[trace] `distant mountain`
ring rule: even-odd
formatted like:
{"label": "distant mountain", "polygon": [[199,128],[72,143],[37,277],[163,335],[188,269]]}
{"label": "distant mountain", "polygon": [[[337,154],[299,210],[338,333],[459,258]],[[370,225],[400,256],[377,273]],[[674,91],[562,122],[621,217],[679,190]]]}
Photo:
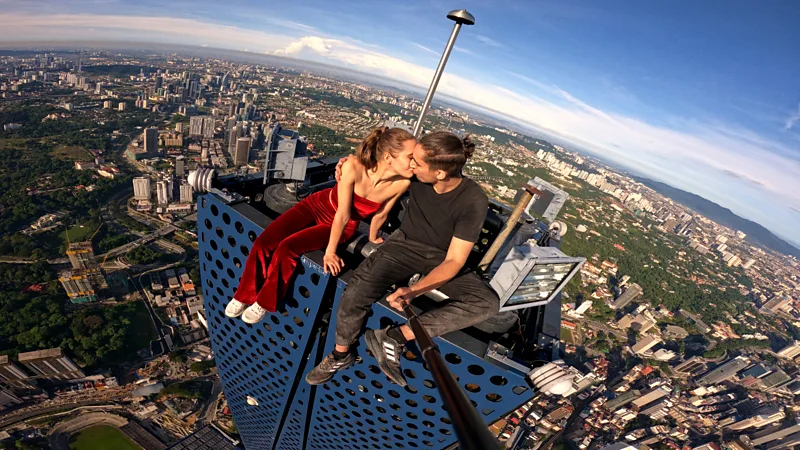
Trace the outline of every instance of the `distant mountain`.
{"label": "distant mountain", "polygon": [[738,216],[730,210],[697,195],[673,187],[663,183],[640,177],[633,177],[638,181],[647,186],[681,204],[692,209],[697,212],[720,224],[747,234],[746,240],[754,244],[763,246],[782,253],[800,258],[800,249],[788,243],[757,223]]}

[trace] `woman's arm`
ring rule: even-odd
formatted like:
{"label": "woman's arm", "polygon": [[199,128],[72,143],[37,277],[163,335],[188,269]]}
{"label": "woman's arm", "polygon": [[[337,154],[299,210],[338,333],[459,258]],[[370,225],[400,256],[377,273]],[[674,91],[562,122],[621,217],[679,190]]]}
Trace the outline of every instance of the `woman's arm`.
{"label": "woman's arm", "polygon": [[391,211],[397,201],[406,191],[410,185],[410,181],[397,182],[399,187],[395,195],[383,204],[382,208],[373,216],[370,225],[369,236],[369,240],[374,243],[378,244],[383,242],[383,239],[378,236],[380,229],[383,225],[388,217],[389,212]]}
{"label": "woman's arm", "polygon": [[342,167],[342,175],[337,187],[338,203],[337,210],[331,226],[331,232],[324,259],[324,269],[326,273],[329,269],[333,275],[337,275],[343,266],[343,261],[335,254],[344,230],[350,219],[350,214],[352,203],[355,180],[355,170],[353,161],[346,161]]}

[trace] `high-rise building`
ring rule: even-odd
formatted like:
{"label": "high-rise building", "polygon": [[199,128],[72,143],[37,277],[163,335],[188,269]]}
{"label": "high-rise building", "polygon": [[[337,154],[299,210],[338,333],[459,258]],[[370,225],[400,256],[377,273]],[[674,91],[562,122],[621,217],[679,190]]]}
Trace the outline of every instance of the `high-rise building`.
{"label": "high-rise building", "polygon": [[54,381],[59,380],[63,381],[84,378],[85,374],[71,359],[64,354],[61,348],[50,348],[52,349],[42,350],[24,353],[20,353],[18,357],[19,362],[33,372],[39,378]]}
{"label": "high-rise building", "polygon": [[169,203],[170,197],[170,188],[169,183],[165,180],[161,180],[163,181],[158,181],[156,187],[157,201],[159,205],[165,205]]}
{"label": "high-rise building", "polygon": [[742,267],[745,269],[749,269],[755,264],[756,260],[752,258],[750,258],[744,263]]}
{"label": "high-rise building", "polygon": [[707,385],[720,383],[733,377],[739,372],[748,366],[750,363],[748,359],[742,356],[739,356],[726,362],[708,372],[698,379],[698,384],[703,385]]}
{"label": "high-rise building", "polygon": [[144,138],[144,150],[146,154],[151,155],[156,155],[158,152],[158,129],[155,127],[149,127],[145,129]]}
{"label": "high-rise building", "polygon": [[179,156],[175,158],[175,175],[178,177],[183,177],[185,173],[185,160],[183,156]]}
{"label": "high-rise building", "polygon": [[108,109],[109,110],[113,108],[113,102],[109,100],[105,101],[104,102],[104,109]]}
{"label": "high-rise building", "polygon": [[640,355],[643,354],[662,341],[661,339],[655,336],[646,336],[638,341],[630,348],[633,352]]}
{"label": "high-rise building", "polygon": [[161,75],[157,75],[155,78],[155,83],[154,88],[157,90],[163,87],[163,78]]}
{"label": "high-rise building", "polygon": [[118,107],[118,111],[125,111],[127,106],[125,102],[119,102]]}
{"label": "high-rise building", "polygon": [[150,200],[151,193],[150,188],[150,179],[146,177],[137,177],[133,179],[134,197],[135,200]]}
{"label": "high-rise building", "polygon": [[231,130],[229,134],[228,149],[228,153],[232,156],[234,156],[238,138],[243,136],[244,132],[242,124],[236,124]]}
{"label": "high-rise building", "polygon": [[187,183],[180,184],[180,203],[192,203],[193,199],[193,190],[191,186]]}
{"label": "high-rise building", "polygon": [[0,385],[5,385],[12,388],[26,388],[30,387],[29,379],[30,377],[24,370],[12,361],[10,359],[8,355],[0,355]]}
{"label": "high-rise building", "polygon": [[196,138],[200,137],[209,139],[214,137],[215,119],[211,116],[196,116],[190,118],[189,132],[190,136]]}
{"label": "high-rise building", "polygon": [[185,127],[183,122],[178,122],[177,124],[176,122],[175,129],[177,133],[179,133],[183,134],[185,131]]}
{"label": "high-rise building", "polygon": [[234,165],[238,167],[239,166],[246,165],[249,161],[249,154],[251,143],[251,139],[249,138],[242,137],[237,139],[234,157]]}
{"label": "high-rise building", "polygon": [[643,290],[637,283],[632,283],[625,291],[625,292],[616,299],[611,306],[614,309],[618,310],[623,308],[628,305],[631,301],[635,300],[638,296],[642,294]]}
{"label": "high-rise building", "polygon": [[795,340],[792,344],[785,347],[776,354],[780,357],[792,360],[793,359],[800,355],[800,341]]}

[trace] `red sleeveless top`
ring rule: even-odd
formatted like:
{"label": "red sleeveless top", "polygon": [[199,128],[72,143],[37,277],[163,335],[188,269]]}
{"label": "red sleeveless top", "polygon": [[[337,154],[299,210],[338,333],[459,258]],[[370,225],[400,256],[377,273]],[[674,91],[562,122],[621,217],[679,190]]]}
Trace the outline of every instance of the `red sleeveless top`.
{"label": "red sleeveless top", "polygon": [[[351,215],[350,219],[354,221],[361,221],[369,217],[379,211],[383,205],[382,203],[378,203],[364,198],[353,192]],[[329,189],[329,195],[330,203],[334,210],[334,211],[338,209],[338,183]]]}

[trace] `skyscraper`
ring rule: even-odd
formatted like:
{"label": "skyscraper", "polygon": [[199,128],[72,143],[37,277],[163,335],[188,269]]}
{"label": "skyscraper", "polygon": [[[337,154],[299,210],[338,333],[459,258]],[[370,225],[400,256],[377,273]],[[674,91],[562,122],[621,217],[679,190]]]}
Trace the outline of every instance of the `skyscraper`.
{"label": "skyscraper", "polygon": [[193,199],[193,190],[191,186],[187,183],[180,184],[180,203],[192,203]]}
{"label": "skyscraper", "polygon": [[156,187],[157,201],[159,205],[164,205],[168,204],[170,199],[168,182],[164,180],[158,182]]}
{"label": "skyscraper", "polygon": [[50,348],[52,349],[42,350],[24,353],[20,353],[18,357],[19,362],[36,374],[40,378],[54,381],[59,380],[64,381],[86,377],[82,371],[69,357],[65,356],[61,348]]}
{"label": "skyscraper", "polygon": [[183,176],[185,172],[184,166],[185,162],[185,160],[183,156],[177,156],[175,159],[175,175],[179,177]]}
{"label": "skyscraper", "polygon": [[159,75],[155,77],[155,83],[154,87],[156,90],[160,89],[163,85],[163,77],[160,75]]}
{"label": "skyscraper", "polygon": [[643,292],[641,287],[637,284],[633,282],[626,290],[626,291],[615,300],[612,305],[612,308],[617,310],[623,308],[636,298]]}
{"label": "skyscraper", "polygon": [[239,166],[246,165],[249,161],[249,154],[251,143],[251,138],[242,137],[237,140],[234,157],[234,165],[238,167]]}
{"label": "skyscraper", "polygon": [[146,177],[137,177],[133,179],[134,197],[135,200],[149,200],[151,195],[150,188],[150,179]]}
{"label": "skyscraper", "polygon": [[158,152],[158,129],[155,127],[149,127],[145,129],[144,140],[144,149],[146,154],[151,155],[156,155]]}
{"label": "skyscraper", "polygon": [[244,133],[242,125],[238,124],[231,128],[229,135],[228,148],[228,152],[232,157],[234,156],[238,138],[243,136]]}

